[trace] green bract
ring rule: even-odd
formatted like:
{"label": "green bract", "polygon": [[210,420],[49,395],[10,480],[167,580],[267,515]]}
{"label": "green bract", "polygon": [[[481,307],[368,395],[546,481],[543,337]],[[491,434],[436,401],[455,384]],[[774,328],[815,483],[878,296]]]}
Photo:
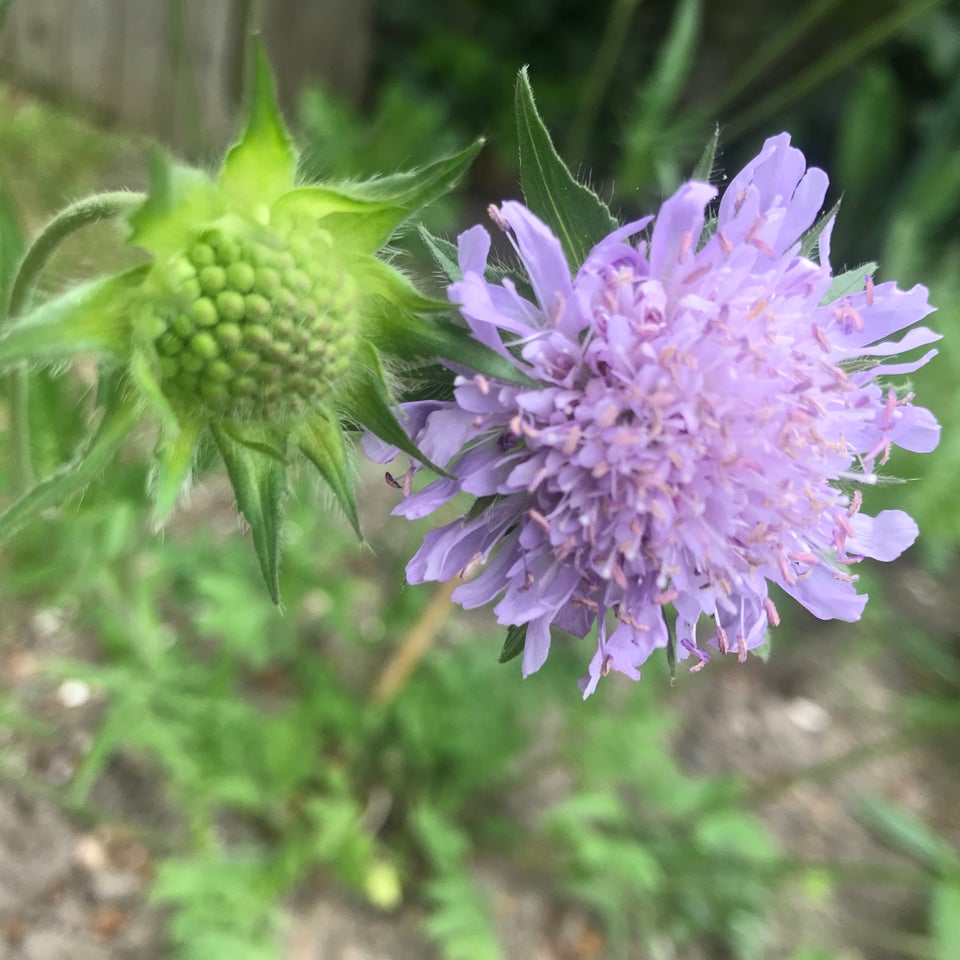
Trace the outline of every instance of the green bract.
{"label": "green bract", "polygon": [[[420,364],[444,359],[515,380],[514,366],[475,342],[446,316],[447,304],[423,298],[399,271],[375,256],[399,226],[425,204],[453,187],[482,143],[415,171],[352,184],[297,185],[297,155],[277,110],[273,81],[263,54],[257,50],[248,120],[242,138],[228,151],[218,178],[155,154],[148,196],[113,194],[81,202],[58,216],[27,253],[9,298],[10,322],[0,340],[0,367],[23,362],[52,362],[93,351],[103,357],[101,393],[104,409],[96,432],[74,461],[30,489],[0,516],[0,539],[90,482],[108,463],[129,432],[150,412],[159,415],[160,429],[151,486],[157,523],[166,519],[190,477],[199,440],[210,435],[226,465],[240,509],[249,522],[262,571],[272,598],[278,599],[278,543],[289,453],[298,449],[326,480],[358,534],[359,527],[342,424],[361,425],[424,462],[394,415],[395,399],[381,361],[383,355]],[[130,243],[150,254],[150,262],[125,273],[82,284],[23,313],[43,261],[66,234],[85,223],[128,212]]]}

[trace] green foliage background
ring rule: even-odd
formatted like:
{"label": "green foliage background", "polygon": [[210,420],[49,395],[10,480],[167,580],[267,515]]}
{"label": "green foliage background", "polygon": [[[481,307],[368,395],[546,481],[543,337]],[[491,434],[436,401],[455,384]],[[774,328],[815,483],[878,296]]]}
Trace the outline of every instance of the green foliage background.
{"label": "green foliage background", "polygon": [[[172,908],[171,956],[260,960],[278,956],[281,898],[320,872],[386,912],[411,903],[426,907],[425,929],[446,959],[500,958],[490,903],[471,867],[479,853],[512,862],[559,900],[587,908],[603,927],[608,955],[763,958],[775,951],[773,917],[783,892],[814,898],[845,880],[844,866],[786,858],[755,812],[766,794],[736,776],[692,777],[677,764],[669,744],[682,722],[664,665],[650,664],[640,685],[608,690],[581,704],[571,680],[582,670],[583,651],[558,649],[542,672],[527,682],[496,660],[502,642],[488,617],[461,617],[434,632],[434,648],[387,698],[376,693],[384,664],[435,603],[426,590],[404,588],[401,569],[419,533],[384,519],[390,500],[377,473],[364,474],[365,523],[373,551],[356,546],[345,520],[302,478],[291,505],[280,614],[263,594],[247,544],[235,530],[211,534],[232,508],[212,478],[201,501],[161,540],[153,536],[142,493],[146,479],[135,452],[80,502],[22,533],[0,556],[0,603],[10,624],[37,606],[64,608],[93,642],[94,658],[58,662],[51,675],[88,681],[103,706],[103,721],[80,769],[58,799],[70,809],[95,816],[89,792],[114,756],[127,751],[148,760],[181,829],[152,847],[160,862],[152,895]],[[430,208],[431,230],[454,234],[469,211],[518,192],[512,90],[517,68],[528,61],[539,104],[566,160],[626,214],[645,213],[692,168],[717,122],[723,146],[714,175],[735,171],[767,135],[789,128],[798,147],[832,175],[831,201],[844,196],[833,250],[837,269],[877,258],[883,277],[930,285],[942,355],[916,375],[916,391],[944,424],[942,447],[930,458],[895,457],[891,467],[912,482],[873,491],[871,507],[894,501],[918,517],[923,539],[908,561],[944,591],[955,573],[960,519],[954,479],[960,469],[960,344],[955,331],[960,314],[960,12],[943,2],[805,3],[783,23],[765,3],[611,2],[605,16],[574,0],[432,6],[428,29],[421,0],[377,4],[378,72],[366,109],[350,108],[322,89],[304,90],[299,120],[306,169],[323,175],[358,176],[430,159],[487,131],[494,140],[460,199]],[[25,236],[59,202],[93,187],[92,176],[138,149],[58,113],[7,97],[0,104],[0,282],[7,282]],[[960,729],[960,655],[952,629],[910,621],[892,599],[896,570],[873,583],[870,618],[853,651],[899,673],[898,734],[955,768]],[[862,804],[861,819],[903,857],[902,881],[913,887],[928,919],[899,955],[949,960],[960,937],[960,865],[949,836],[877,797]],[[76,376],[42,375],[30,382],[37,464],[52,469],[69,455],[85,427],[85,385]],[[521,822],[509,814],[505,798],[549,769],[564,769],[572,786]],[[12,690],[0,696],[0,720],[25,750],[34,737],[27,708]],[[56,264],[61,278],[108,267],[80,240]],[[811,930],[792,960],[835,959]],[[0,498],[12,488],[12,457],[0,448]],[[779,644],[800,643],[800,619],[779,631]],[[13,777],[13,755],[0,758],[0,777]],[[412,233],[404,245],[411,259],[424,255]]]}

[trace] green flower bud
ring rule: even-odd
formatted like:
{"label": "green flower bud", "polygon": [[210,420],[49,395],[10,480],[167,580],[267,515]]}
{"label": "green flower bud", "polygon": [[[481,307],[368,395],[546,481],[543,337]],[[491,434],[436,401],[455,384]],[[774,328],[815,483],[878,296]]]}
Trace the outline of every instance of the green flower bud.
{"label": "green flower bud", "polygon": [[244,318],[246,306],[243,296],[235,291],[227,290],[218,295],[216,299],[216,307],[219,315],[218,319],[224,319],[231,322],[238,323]]}
{"label": "green flower bud", "polygon": [[190,342],[190,347],[193,352],[204,359],[211,360],[216,358],[220,353],[217,341],[211,333],[203,332],[194,336]]}
{"label": "green flower bud", "polygon": [[319,231],[307,218],[289,219],[245,234],[243,225],[225,221],[200,232],[199,239],[162,276],[170,295],[169,304],[153,307],[158,322],[151,327],[143,323],[155,345],[162,388],[175,405],[241,420],[280,416],[323,400],[350,365],[358,340],[356,305],[359,293],[326,231]]}
{"label": "green flower bud", "polygon": [[227,272],[221,267],[213,265],[202,268],[199,276],[199,284],[203,293],[210,297],[214,297],[226,288],[227,282]]}
{"label": "green flower bud", "polygon": [[248,263],[242,261],[233,263],[228,267],[226,273],[227,281],[231,289],[243,293],[247,293],[254,287],[255,279],[255,272],[253,267]]}
{"label": "green flower bud", "polygon": [[219,319],[217,308],[212,300],[206,297],[202,297],[195,300],[190,311],[190,315],[197,325],[203,327],[211,327],[216,325]]}

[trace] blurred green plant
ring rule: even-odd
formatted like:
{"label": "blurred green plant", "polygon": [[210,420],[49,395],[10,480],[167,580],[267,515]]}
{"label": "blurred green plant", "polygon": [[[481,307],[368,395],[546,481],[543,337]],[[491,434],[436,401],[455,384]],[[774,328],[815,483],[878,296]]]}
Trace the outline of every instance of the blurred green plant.
{"label": "blurred green plant", "polygon": [[[117,754],[130,751],[150,761],[183,831],[161,846],[154,896],[172,909],[171,937],[180,960],[265,960],[278,954],[279,899],[320,868],[385,911],[412,900],[428,906],[427,931],[448,960],[500,957],[492,906],[472,868],[481,850],[519,862],[556,894],[588,908],[603,924],[612,958],[640,943],[650,952],[696,945],[745,960],[766,955],[772,905],[783,883],[799,878],[811,900],[845,875],[841,865],[799,863],[780,856],[735,778],[695,778],[678,769],[668,746],[676,718],[664,686],[651,674],[621,702],[614,696],[584,705],[555,689],[571,672],[561,657],[523,687],[494,663],[499,644],[463,621],[391,700],[371,703],[372,677],[423,612],[425,597],[381,573],[406,551],[403,544],[377,540],[379,577],[344,527],[319,518],[311,488],[298,481],[288,515],[286,561],[281,576],[289,613],[281,617],[260,591],[239,542],[175,530],[163,544],[152,541],[143,496],[145,469],[124,460],[75,507],[15,536],[0,559],[0,598],[14,615],[39,603],[64,607],[97,638],[98,662],[62,661],[55,675],[87,680],[104,702],[103,724],[63,799],[72,808],[88,807],[91,788]],[[900,40],[936,78],[938,91],[918,112],[909,110],[907,82],[884,56],[871,61],[855,82],[837,146],[838,181],[863,237],[882,240],[873,223],[892,219],[882,266],[900,278],[929,277],[945,323],[960,310],[960,250],[952,227],[960,200],[957,167],[957,15],[943,8],[905,28]],[[703,5],[687,0],[677,5],[669,39],[658,58],[636,58],[650,80],[634,85],[621,154],[600,136],[623,63],[582,92],[590,115],[570,133],[620,159],[623,190],[674,180],[686,151],[698,149],[716,116],[761,81],[789,34],[812,30],[836,4],[809,3],[719,91],[712,110],[692,121],[680,116],[699,41]],[[498,97],[502,84],[487,82],[491,49],[510,85],[515,63],[484,36],[471,36],[461,45],[424,40],[419,62],[450,67],[459,87],[433,100],[402,81],[379,97],[372,127],[319,92],[305,98],[302,121],[309,138],[326,123],[341,133],[306,161],[334,177],[418,161],[424,140],[434,153],[476,120],[448,106],[480,90]],[[960,912],[955,850],[927,826],[897,808],[876,801],[863,812],[875,831],[920,863],[909,881],[930,898],[930,932],[920,956],[954,958]],[[946,427],[937,473],[907,492],[925,535],[942,543],[941,571],[960,536],[953,487],[960,456],[956,389],[960,352],[946,338],[943,357],[918,375]],[[87,381],[44,373],[30,378],[31,456],[41,473],[64,463],[83,432]],[[957,660],[939,638],[902,621],[891,626],[912,664],[931,674],[930,688],[904,702],[905,721],[925,737],[957,730]],[[885,13],[804,75],[730,121],[743,129],[791,103],[890,34],[894,20]],[[572,785],[517,824],[508,816],[505,798],[518,784],[559,767]],[[0,280],[8,284],[22,247],[16,196],[0,195]],[[545,84],[546,113],[578,101],[579,72],[565,67],[568,77]],[[12,694],[0,699],[0,726],[38,736]],[[552,5],[543,1],[516,11],[527,31],[546,30]],[[72,150],[50,150],[47,190],[58,191]],[[14,489],[15,458],[1,446],[0,487],[5,497]],[[807,945],[791,960],[833,960],[840,955]],[[21,153],[31,146],[25,134],[3,142]],[[853,261],[868,252],[837,238]],[[904,19],[932,4],[903,4]],[[90,155],[102,149],[101,137],[89,135]],[[506,141],[510,124],[489,120]],[[8,410],[17,387],[3,386]],[[677,167],[661,159],[676,148]]]}

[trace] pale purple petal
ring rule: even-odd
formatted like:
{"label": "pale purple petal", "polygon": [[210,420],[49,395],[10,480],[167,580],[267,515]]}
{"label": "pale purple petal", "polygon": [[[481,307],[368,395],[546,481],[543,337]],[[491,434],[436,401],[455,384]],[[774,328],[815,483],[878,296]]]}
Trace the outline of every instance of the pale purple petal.
{"label": "pale purple petal", "polygon": [[555,309],[558,297],[568,297],[572,287],[570,271],[560,243],[545,224],[522,205],[514,201],[505,201],[500,208],[501,214],[513,231],[520,254],[527,269],[529,278],[541,307],[548,313]]}
{"label": "pale purple petal", "polygon": [[915,542],[919,532],[918,526],[911,516],[900,510],[885,510],[872,517],[859,513],[849,519],[856,535],[845,542],[848,553],[865,556],[881,561],[893,561]]}
{"label": "pale purple petal", "polygon": [[551,616],[543,616],[528,623],[522,659],[522,674],[524,678],[539,670],[547,658],[550,647],[550,632]]}
{"label": "pale purple petal", "polygon": [[501,625],[528,628],[522,666],[524,676],[540,668],[549,652],[552,624],[582,639],[597,629],[597,647],[579,687],[588,696],[610,670],[636,679],[650,654],[668,644],[671,622],[678,657],[696,672],[720,653],[744,659],[780,621],[767,587],[773,581],[820,619],[858,620],[868,599],[857,590],[858,560],[895,560],[917,537],[916,523],[900,510],[865,516],[850,484],[874,484],[894,445],[922,453],[936,447],[940,429],[932,414],[891,382],[931,360],[935,349],[916,360],[902,357],[939,339],[937,332],[915,325],[930,312],[926,288],[867,283],[864,290],[829,303],[831,219],[819,237],[819,264],[799,255],[797,242],[818,216],[828,182],[781,133],[732,180],[719,201],[718,231],[701,245],[705,210],[715,191],[707,184],[688,182],[662,205],[647,242],[633,239],[647,224],[641,221],[616,230],[594,247],[572,279],[559,242],[536,216],[511,201],[501,211],[536,303],[528,301],[509,278],[493,284],[482,276],[490,245],[485,230],[468,231],[459,241],[464,280],[448,289],[477,338],[510,357],[536,384],[524,389],[460,369],[453,401],[410,404],[407,428],[429,457],[446,463],[456,480],[441,479],[405,499],[395,512],[417,517],[430,512],[458,491],[478,497],[467,518],[429,534],[408,567],[409,581],[445,580],[481,565],[476,578],[457,587],[452,598],[467,608],[491,604]]}

